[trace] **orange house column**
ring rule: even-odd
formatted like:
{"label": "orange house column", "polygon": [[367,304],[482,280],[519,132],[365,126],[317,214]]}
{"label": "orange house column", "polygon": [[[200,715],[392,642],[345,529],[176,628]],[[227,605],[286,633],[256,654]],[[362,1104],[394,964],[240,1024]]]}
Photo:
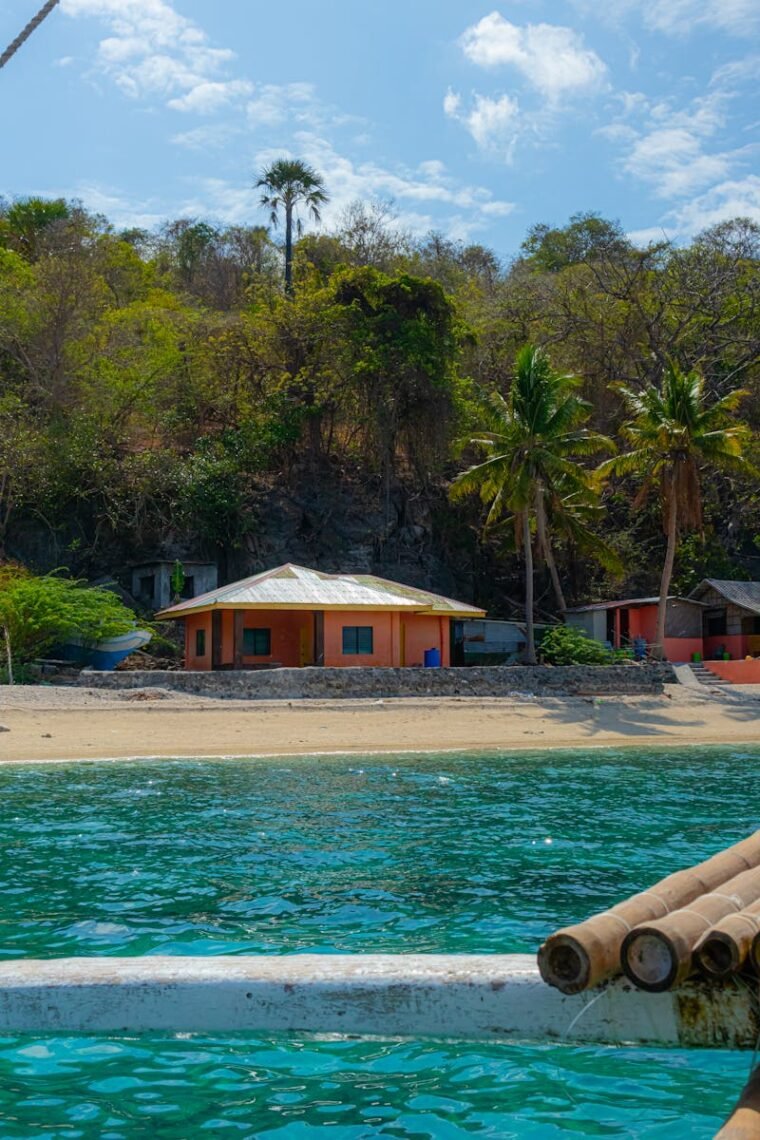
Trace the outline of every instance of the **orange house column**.
{"label": "orange house column", "polygon": [[391,657],[390,664],[394,667],[400,667],[402,663],[401,641],[402,633],[400,612],[395,612],[391,614]]}

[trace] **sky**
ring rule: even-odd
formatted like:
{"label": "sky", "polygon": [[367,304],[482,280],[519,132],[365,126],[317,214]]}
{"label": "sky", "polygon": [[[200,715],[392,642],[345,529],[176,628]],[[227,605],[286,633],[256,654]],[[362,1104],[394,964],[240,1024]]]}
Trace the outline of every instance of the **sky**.
{"label": "sky", "polygon": [[[391,202],[399,226],[419,236],[435,229],[453,239],[487,245],[505,259],[513,257],[533,224],[564,225],[575,212],[593,211],[618,222],[639,243],[664,237],[683,243],[709,225],[740,214],[760,221],[760,175],[758,167],[760,0],[515,0],[495,6],[492,0],[295,0],[63,0],[0,74],[0,196],[49,195],[78,199],[120,227],[153,227],[181,215],[224,224],[264,224],[254,183],[264,165],[284,155],[305,159],[323,175],[330,198],[322,223],[328,230],[356,198]],[[40,7],[42,0],[0,0],[0,50]]]}

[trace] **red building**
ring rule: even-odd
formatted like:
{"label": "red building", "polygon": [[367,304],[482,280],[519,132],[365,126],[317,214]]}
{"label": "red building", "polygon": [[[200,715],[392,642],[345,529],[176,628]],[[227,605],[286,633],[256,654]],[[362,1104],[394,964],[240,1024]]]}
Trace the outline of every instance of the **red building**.
{"label": "red building", "polygon": [[421,666],[427,661],[450,665],[451,620],[484,617],[484,611],[466,603],[370,575],[329,574],[289,563],[173,605],[156,615],[161,619],[182,619],[185,624],[185,668],[197,670],[313,666]]}
{"label": "red building", "polygon": [[[747,658],[760,658],[760,582],[705,579],[686,597],[669,597],[667,603],[664,651],[666,659],[673,662],[690,662],[697,653],[711,669],[732,680],[760,681],[760,661],[745,662]],[[616,649],[640,646],[649,648],[655,643],[658,597],[647,597],[604,602],[573,608],[566,612],[566,623],[581,629],[589,636]],[[742,668],[738,669],[732,663],[742,662]]]}

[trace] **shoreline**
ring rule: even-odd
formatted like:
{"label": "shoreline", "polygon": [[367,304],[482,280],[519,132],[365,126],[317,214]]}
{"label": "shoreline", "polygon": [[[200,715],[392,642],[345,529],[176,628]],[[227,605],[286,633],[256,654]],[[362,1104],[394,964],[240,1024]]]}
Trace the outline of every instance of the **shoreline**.
{"label": "shoreline", "polygon": [[663,695],[638,697],[390,698],[376,700],[246,701],[196,697],[164,690],[132,690],[118,695],[76,687],[30,686],[0,689],[0,764],[140,761],[166,759],[248,759],[271,760],[297,757],[382,756],[542,751],[554,749],[641,747],[760,745],[760,692],[701,693],[674,684]]}

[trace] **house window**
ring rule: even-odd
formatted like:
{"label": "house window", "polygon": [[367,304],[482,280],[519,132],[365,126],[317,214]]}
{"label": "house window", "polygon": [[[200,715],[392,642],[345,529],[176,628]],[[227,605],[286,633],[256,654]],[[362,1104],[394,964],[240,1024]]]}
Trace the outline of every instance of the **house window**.
{"label": "house window", "polygon": [[195,657],[201,657],[205,656],[206,648],[206,633],[205,629],[197,629],[195,636]]}
{"label": "house window", "polygon": [[144,601],[153,601],[155,596],[155,575],[141,576],[139,582],[139,598]]}
{"label": "house window", "polygon": [[357,627],[343,627],[342,634],[342,655],[373,655],[373,627]]}
{"label": "house window", "polygon": [[725,609],[717,610],[706,610],[705,618],[706,636],[713,637],[725,636],[727,633],[727,618]]}
{"label": "house window", "polygon": [[189,599],[195,597],[194,580],[194,576],[186,576],[183,585],[180,596],[184,599]]}
{"label": "house window", "polygon": [[268,628],[247,628],[243,630],[243,656],[267,656],[271,655],[271,630]]}

